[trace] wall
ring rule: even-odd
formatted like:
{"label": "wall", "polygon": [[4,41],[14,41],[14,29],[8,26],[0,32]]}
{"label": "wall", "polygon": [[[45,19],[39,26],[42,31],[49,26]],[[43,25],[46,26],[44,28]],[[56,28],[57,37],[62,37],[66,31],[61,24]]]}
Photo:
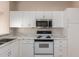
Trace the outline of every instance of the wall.
{"label": "wall", "polygon": [[72,2],[72,7],[75,8],[79,8],[79,1],[76,1]]}
{"label": "wall", "polygon": [[67,8],[79,8],[79,1],[51,1],[53,2],[49,1],[51,2],[47,1],[48,2],[44,1],[46,2],[42,1],[43,2],[39,1],[41,2],[37,1],[39,2],[35,1],[17,1],[19,2],[15,1],[10,1],[10,10],[13,11],[17,10],[18,11],[43,11],[41,10],[46,11],[51,11],[55,10],[53,11],[59,10],[63,10]]}
{"label": "wall", "polygon": [[71,1],[67,2],[68,1],[63,2],[65,1],[19,1],[17,2],[12,2],[14,3],[11,2],[10,6],[10,10],[15,10],[15,9],[19,11],[53,11],[56,10],[54,11],[59,10],[65,10],[63,9],[71,7],[72,3]]}
{"label": "wall", "polygon": [[11,11],[15,11],[17,8],[17,2],[13,1],[10,1],[10,9]]}
{"label": "wall", "polygon": [[0,35],[7,34],[9,33],[9,2],[5,1],[7,2],[0,1]]}

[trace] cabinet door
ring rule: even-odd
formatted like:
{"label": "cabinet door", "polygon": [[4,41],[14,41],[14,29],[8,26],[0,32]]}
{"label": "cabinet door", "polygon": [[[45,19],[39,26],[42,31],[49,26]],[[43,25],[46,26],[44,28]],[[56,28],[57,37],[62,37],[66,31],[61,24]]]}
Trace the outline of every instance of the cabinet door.
{"label": "cabinet door", "polygon": [[67,40],[63,40],[65,39],[61,40],[54,40],[54,56],[57,57],[66,57],[67,55]]}
{"label": "cabinet door", "polygon": [[29,13],[27,12],[22,13],[24,14],[23,19],[23,24],[22,22],[24,28],[25,27],[30,27],[31,26],[30,22],[31,24],[30,19],[31,21],[30,17],[31,17]]}
{"label": "cabinet door", "polygon": [[0,57],[8,57],[7,53],[2,53],[1,55],[0,53]]}
{"label": "cabinet door", "polygon": [[53,21],[53,12],[49,11],[45,11],[47,12],[43,12],[43,17],[44,15],[45,19],[52,19]]}
{"label": "cabinet door", "polygon": [[5,45],[7,46],[0,47],[0,57],[9,57],[10,55],[10,49],[9,51],[10,46],[9,45]]}
{"label": "cabinet door", "polygon": [[21,57],[27,57],[31,56],[32,58],[33,54],[33,44],[34,40],[26,39],[21,39],[19,42],[19,48],[20,46],[19,50],[20,48],[19,55]]}
{"label": "cabinet door", "polygon": [[24,12],[23,15],[24,15],[23,18],[23,24],[22,22],[23,26],[21,27],[31,27],[29,28],[34,27],[35,27],[35,24],[34,13],[30,12]]}
{"label": "cabinet door", "polygon": [[16,41],[12,43],[7,45],[0,48],[0,57],[17,57],[18,55],[18,41]]}
{"label": "cabinet door", "polygon": [[64,26],[64,20],[63,16],[64,18],[64,13],[60,11],[56,11],[58,12],[53,12],[53,27],[57,27],[55,28],[59,27],[57,28],[63,28]]}
{"label": "cabinet door", "polygon": [[33,49],[33,44],[29,43],[23,43],[22,46],[22,57],[33,57],[33,52],[34,54]]}
{"label": "cabinet door", "polygon": [[40,12],[35,12],[35,18],[38,19],[53,19],[53,12],[49,11],[38,11]]}
{"label": "cabinet door", "polygon": [[10,14],[10,27],[22,27],[23,14],[23,12],[11,11]]}
{"label": "cabinet door", "polygon": [[31,15],[31,21],[30,19],[31,25],[31,27],[36,27],[36,23],[35,14],[33,11]]}
{"label": "cabinet door", "polygon": [[42,12],[39,11],[37,12],[33,12],[35,13],[35,17],[36,21],[38,19],[42,19],[46,16],[44,16],[44,12],[40,11]]}
{"label": "cabinet door", "polygon": [[69,8],[67,9],[66,9],[65,13],[67,14],[65,16],[67,17],[68,23],[78,23],[79,25],[79,8]]}
{"label": "cabinet door", "polygon": [[79,24],[69,24],[68,31],[68,56],[73,57],[79,57]]}
{"label": "cabinet door", "polygon": [[0,50],[0,57],[8,57],[9,55],[8,54],[8,50],[5,49],[7,48]]}
{"label": "cabinet door", "polygon": [[9,49],[10,51],[9,50],[10,57],[18,57],[19,50],[18,47],[19,49],[18,45],[18,41],[16,41],[11,44]]}

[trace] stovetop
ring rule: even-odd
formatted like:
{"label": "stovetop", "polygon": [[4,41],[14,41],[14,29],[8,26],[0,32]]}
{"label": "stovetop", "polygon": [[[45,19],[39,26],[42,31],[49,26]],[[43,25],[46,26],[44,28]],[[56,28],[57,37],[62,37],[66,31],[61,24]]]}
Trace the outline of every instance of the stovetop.
{"label": "stovetop", "polygon": [[42,31],[38,31],[36,32],[37,36],[37,39],[50,39],[52,36],[52,31],[46,31],[40,30]]}
{"label": "stovetop", "polygon": [[40,39],[44,39],[51,38],[51,35],[38,35],[37,38]]}

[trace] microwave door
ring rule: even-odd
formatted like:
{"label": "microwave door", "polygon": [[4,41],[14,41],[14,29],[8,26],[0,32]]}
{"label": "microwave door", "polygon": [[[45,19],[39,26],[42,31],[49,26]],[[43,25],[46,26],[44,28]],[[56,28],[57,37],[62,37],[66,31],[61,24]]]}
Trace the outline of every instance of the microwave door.
{"label": "microwave door", "polygon": [[48,22],[47,21],[43,21],[42,24],[43,27],[48,27]]}
{"label": "microwave door", "polygon": [[36,27],[48,27],[48,21],[36,21]]}

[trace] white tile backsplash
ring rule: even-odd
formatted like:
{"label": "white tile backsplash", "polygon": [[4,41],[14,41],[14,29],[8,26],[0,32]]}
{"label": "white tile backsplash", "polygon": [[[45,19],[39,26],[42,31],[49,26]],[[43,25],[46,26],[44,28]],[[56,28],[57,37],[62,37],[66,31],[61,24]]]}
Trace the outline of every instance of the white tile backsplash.
{"label": "white tile backsplash", "polygon": [[64,33],[65,35],[65,33],[63,28],[55,28],[57,29],[53,29],[52,33],[53,31],[53,34],[54,37],[60,37],[58,38],[65,37]]}
{"label": "white tile backsplash", "polygon": [[[14,35],[22,36],[20,35],[27,36],[35,36],[36,35],[36,31],[39,30],[35,28],[11,28],[11,33]],[[54,28],[56,29],[47,29],[47,30],[51,30],[53,35],[53,36],[58,38],[59,36],[59,38],[64,37],[64,33],[65,35],[64,30],[65,29],[58,28]],[[40,30],[44,30],[46,29],[38,29]]]}

